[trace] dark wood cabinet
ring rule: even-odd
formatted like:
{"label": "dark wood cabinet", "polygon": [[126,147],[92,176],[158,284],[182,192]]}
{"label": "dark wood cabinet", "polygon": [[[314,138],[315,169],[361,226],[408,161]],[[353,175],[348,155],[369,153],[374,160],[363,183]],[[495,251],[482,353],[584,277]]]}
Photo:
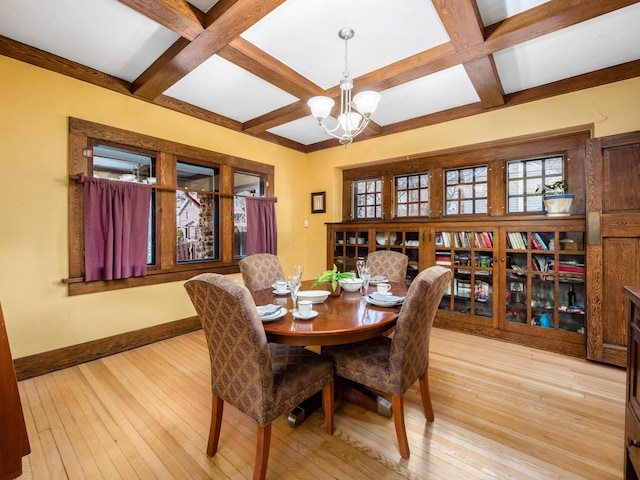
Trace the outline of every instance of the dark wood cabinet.
{"label": "dark wood cabinet", "polygon": [[625,419],[625,480],[638,480],[638,474],[640,470],[640,387],[639,383],[640,361],[640,287],[626,287],[623,292],[628,298],[628,349],[626,406]]}
{"label": "dark wood cabinet", "polygon": [[367,223],[348,222],[328,224],[327,251],[328,267],[335,263],[340,271],[356,271],[356,261],[374,250],[389,249],[405,254],[410,258],[406,279],[409,284],[419,271],[436,264],[450,268],[453,274],[451,282],[440,304],[434,324],[439,327],[505,340],[584,358],[586,354],[585,309],[584,217],[550,218],[539,216],[537,220],[529,219],[514,220],[503,217],[485,221],[449,221],[435,220],[402,224],[389,222]]}
{"label": "dark wood cabinet", "polygon": [[640,191],[637,186],[640,181],[640,131],[607,137],[587,140],[586,171],[586,229],[587,281],[589,288],[587,299],[588,340],[587,345],[587,358],[620,366],[627,366],[627,302],[622,292],[625,285],[640,285]]}
{"label": "dark wood cabinet", "polygon": [[30,453],[30,447],[27,435],[12,357],[10,351],[1,305],[0,306],[0,479],[3,480],[16,478],[22,474],[22,457]]}

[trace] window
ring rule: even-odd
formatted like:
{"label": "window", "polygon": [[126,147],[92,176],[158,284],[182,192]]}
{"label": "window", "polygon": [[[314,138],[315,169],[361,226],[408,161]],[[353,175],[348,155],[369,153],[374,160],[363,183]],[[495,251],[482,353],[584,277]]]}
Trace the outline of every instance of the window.
{"label": "window", "polygon": [[563,179],[563,174],[564,159],[562,155],[551,157],[507,162],[507,179],[508,183],[507,194],[507,203],[508,213],[539,212],[543,211],[542,197],[535,191],[544,184],[552,184]]}
{"label": "window", "polygon": [[[120,147],[93,143],[93,176],[126,182],[155,183],[155,178],[152,174],[155,170],[155,156],[151,153],[145,153],[141,150],[134,150],[129,147]],[[156,256],[155,233],[156,203],[155,192],[151,192],[151,205],[149,209],[149,237],[147,241],[147,265],[154,265]]]}
{"label": "window", "polygon": [[477,167],[447,170],[445,172],[445,181],[446,215],[469,214],[487,214],[487,165]]}
{"label": "window", "polygon": [[372,179],[353,182],[353,192],[354,218],[362,219],[367,218],[382,218],[382,179]]}
{"label": "window", "polygon": [[395,206],[395,215],[398,217],[404,217],[429,216],[429,178],[428,173],[421,173],[410,175],[396,176],[394,180],[396,205]]}
{"label": "window", "polygon": [[[71,181],[69,187],[69,278],[65,279],[71,295],[185,280],[205,271],[226,274],[239,272],[236,259],[243,255],[245,238],[236,236],[236,231],[242,230],[242,221],[238,222],[237,205],[243,204],[240,195],[273,195],[273,166],[119,129],[71,118],[69,122],[69,172]],[[96,176],[122,181],[147,183],[152,185],[147,262],[147,276],[107,281],[84,282],[84,269],[83,176]]]}
{"label": "window", "polygon": [[177,186],[185,190],[176,190],[176,212],[177,252],[176,257],[178,263],[191,261],[212,260],[219,258],[218,224],[219,196],[213,193],[218,193],[219,173],[218,168],[206,167],[179,161],[177,165]]}
{"label": "window", "polygon": [[254,174],[239,172],[234,172],[234,258],[241,258],[246,256],[246,234],[247,228],[245,196],[264,196],[265,183],[262,177]]}

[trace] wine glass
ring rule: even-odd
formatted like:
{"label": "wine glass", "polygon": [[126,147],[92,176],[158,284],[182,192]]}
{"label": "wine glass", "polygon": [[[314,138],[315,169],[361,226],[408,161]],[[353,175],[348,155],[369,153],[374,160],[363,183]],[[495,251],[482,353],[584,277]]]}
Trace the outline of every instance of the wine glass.
{"label": "wine glass", "polygon": [[363,258],[358,258],[357,262],[356,263],[356,268],[358,275],[359,278],[362,278],[361,271],[364,266],[365,266],[365,262]]}
{"label": "wine glass", "polygon": [[304,269],[304,266],[302,265],[295,265],[294,268],[294,273],[298,278],[300,282],[302,281],[302,277]]}
{"label": "wine glass", "polygon": [[298,292],[300,285],[300,277],[294,274],[288,277],[287,283],[290,290],[292,300],[293,308],[291,312],[296,312],[296,303]]}
{"label": "wine glass", "polygon": [[370,270],[367,266],[362,266],[360,269],[360,277],[363,281],[362,288],[362,295],[366,295],[368,291],[370,276]]}

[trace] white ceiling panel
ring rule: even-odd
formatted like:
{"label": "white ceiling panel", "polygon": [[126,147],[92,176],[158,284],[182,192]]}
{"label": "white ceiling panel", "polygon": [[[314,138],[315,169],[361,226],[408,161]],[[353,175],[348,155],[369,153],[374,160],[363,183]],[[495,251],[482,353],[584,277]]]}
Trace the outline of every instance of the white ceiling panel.
{"label": "white ceiling panel", "polygon": [[502,1],[490,0],[477,0],[477,4],[482,18],[484,26],[491,25],[510,17],[548,2],[550,0],[506,0]]}
{"label": "white ceiling panel", "polygon": [[619,10],[515,46],[495,53],[494,58],[506,94],[515,92],[600,69],[634,60],[640,59],[640,13],[640,5],[636,4]]}
{"label": "white ceiling panel", "polygon": [[130,82],[134,80],[166,50],[177,39],[178,35],[114,0],[33,0],[11,1],[1,0],[0,5],[0,31],[2,35]]}
{"label": "white ceiling panel", "polygon": [[321,1],[289,0],[244,33],[241,36],[326,90],[338,84],[344,70],[344,41],[337,36],[342,27],[352,27],[356,34],[348,43],[348,60],[351,77],[354,78],[443,43],[449,39],[431,3],[423,0],[402,0],[400,8],[391,8],[388,0],[325,0]]}
{"label": "white ceiling panel", "polygon": [[382,98],[377,110],[372,116],[372,120],[383,126],[455,107],[477,102],[479,98],[464,68],[459,65],[418,79],[381,92]]}
{"label": "white ceiling panel", "polygon": [[[306,145],[324,141],[331,138],[322,131],[315,120],[310,114],[300,119],[269,129],[269,132],[295,141],[301,144]],[[336,119],[328,119],[329,125],[331,125],[331,121]]]}
{"label": "white ceiling panel", "polygon": [[226,60],[216,55],[212,57],[166,91],[165,95],[169,96],[238,121],[243,122],[262,115],[270,111],[290,104],[298,99],[267,82]]}

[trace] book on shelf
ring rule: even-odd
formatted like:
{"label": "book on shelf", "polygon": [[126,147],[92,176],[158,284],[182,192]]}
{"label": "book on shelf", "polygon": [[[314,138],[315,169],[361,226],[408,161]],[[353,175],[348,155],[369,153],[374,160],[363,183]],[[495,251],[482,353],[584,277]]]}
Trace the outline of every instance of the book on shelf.
{"label": "book on shelf", "polygon": [[533,243],[535,239],[535,244],[539,245],[537,246],[539,247],[533,247],[540,250],[547,250],[549,249],[547,244],[542,237],[538,232],[532,232],[532,241]]}

